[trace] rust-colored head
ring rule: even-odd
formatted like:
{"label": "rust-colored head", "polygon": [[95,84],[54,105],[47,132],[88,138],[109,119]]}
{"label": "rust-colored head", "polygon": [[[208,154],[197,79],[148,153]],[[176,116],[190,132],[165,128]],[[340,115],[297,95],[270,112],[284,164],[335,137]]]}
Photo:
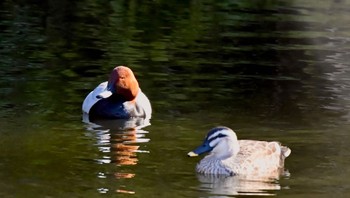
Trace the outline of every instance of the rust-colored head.
{"label": "rust-colored head", "polygon": [[112,71],[110,75],[108,83],[108,87],[107,89],[113,93],[116,93],[124,97],[125,100],[129,101],[133,101],[136,97],[138,93],[139,89],[139,85],[131,69],[125,66],[116,66]]}

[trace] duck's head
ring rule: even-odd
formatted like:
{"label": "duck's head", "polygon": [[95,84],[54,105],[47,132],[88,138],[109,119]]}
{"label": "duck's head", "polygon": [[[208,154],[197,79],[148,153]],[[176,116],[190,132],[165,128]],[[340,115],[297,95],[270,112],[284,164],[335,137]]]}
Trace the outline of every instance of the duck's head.
{"label": "duck's head", "polygon": [[189,158],[190,157],[194,157],[204,153],[209,152],[214,156],[219,159],[225,159],[236,155],[239,151],[239,146],[236,134],[233,130],[227,127],[221,126],[220,127],[216,127],[211,129],[208,133],[202,144],[192,151],[188,153]]}
{"label": "duck's head", "polygon": [[133,101],[136,97],[139,91],[139,85],[131,69],[125,66],[116,66],[112,71],[109,78],[108,83],[107,90],[101,93],[96,97],[101,98],[107,98],[111,96],[113,94],[117,94],[122,96],[125,100],[129,101]]}

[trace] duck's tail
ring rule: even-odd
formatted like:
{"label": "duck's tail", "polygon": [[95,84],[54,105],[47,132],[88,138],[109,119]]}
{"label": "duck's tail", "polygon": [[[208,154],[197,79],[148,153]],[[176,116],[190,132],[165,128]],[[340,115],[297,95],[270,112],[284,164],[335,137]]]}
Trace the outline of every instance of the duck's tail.
{"label": "duck's tail", "polygon": [[286,158],[291,154],[291,149],[289,149],[289,148],[285,146],[281,146],[281,152],[285,159]]}

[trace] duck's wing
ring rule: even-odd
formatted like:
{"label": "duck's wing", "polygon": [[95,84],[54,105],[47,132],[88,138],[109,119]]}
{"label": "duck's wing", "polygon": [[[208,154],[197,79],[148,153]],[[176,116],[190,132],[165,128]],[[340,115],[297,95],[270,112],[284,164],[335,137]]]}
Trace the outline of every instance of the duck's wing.
{"label": "duck's wing", "polygon": [[280,144],[277,142],[258,141],[252,140],[239,140],[240,147],[240,151],[236,157],[240,164],[241,170],[246,174],[256,174],[274,172],[278,171],[279,169],[283,167],[283,161],[281,164],[281,158],[282,150]]}
{"label": "duck's wing", "polygon": [[102,82],[104,83],[101,83],[92,91],[87,95],[83,102],[82,107],[83,112],[86,112],[84,113],[89,114],[90,110],[94,104],[96,104],[101,98],[97,96],[103,92],[106,91],[107,87],[107,82]]}

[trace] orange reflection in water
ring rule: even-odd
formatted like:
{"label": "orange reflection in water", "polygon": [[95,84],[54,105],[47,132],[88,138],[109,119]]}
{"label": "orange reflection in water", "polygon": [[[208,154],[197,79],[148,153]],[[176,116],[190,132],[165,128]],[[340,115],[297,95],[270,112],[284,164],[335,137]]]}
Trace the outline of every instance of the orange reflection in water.
{"label": "orange reflection in water", "polygon": [[135,192],[134,191],[130,191],[118,189],[119,190],[116,190],[117,193],[130,194],[135,194]]}
{"label": "orange reflection in water", "polygon": [[[103,120],[93,123],[86,119],[82,120],[88,124],[87,128],[89,131],[93,131],[96,136],[97,134],[97,145],[100,151],[109,155],[104,155],[102,158],[97,160],[100,163],[112,163],[119,167],[126,166],[135,166],[138,162],[137,153],[140,152],[139,148],[140,148],[139,144],[150,141],[148,140],[150,139],[144,138],[145,133],[149,133],[141,129],[142,128],[149,125],[149,120],[136,119],[124,120]],[[121,169],[117,169],[119,170],[113,174],[114,178],[118,180],[129,179],[135,178],[136,174],[131,172],[125,172]],[[135,192],[131,190],[127,189],[127,185],[121,185],[116,188],[115,192],[119,193],[128,194],[135,194]],[[108,175],[109,174],[100,173],[104,175]]]}
{"label": "orange reflection in water", "polygon": [[136,153],[138,151],[139,147],[138,145],[132,145],[136,143],[137,143],[137,138],[135,129],[127,131],[124,133],[117,133],[111,136],[111,151],[112,155],[111,157],[113,162],[117,165],[136,165],[138,161]]}
{"label": "orange reflection in water", "polygon": [[[140,146],[136,145],[137,141],[137,132],[135,129],[131,129],[126,131],[114,133],[111,134],[111,157],[112,163],[114,163],[118,166],[132,165],[136,165],[138,162],[137,156],[137,152]],[[135,177],[135,173],[115,172],[114,175],[116,179],[130,179]],[[125,194],[135,194],[135,192],[131,190],[123,189],[122,190],[119,186],[115,192]],[[125,186],[122,187],[125,188]]]}

